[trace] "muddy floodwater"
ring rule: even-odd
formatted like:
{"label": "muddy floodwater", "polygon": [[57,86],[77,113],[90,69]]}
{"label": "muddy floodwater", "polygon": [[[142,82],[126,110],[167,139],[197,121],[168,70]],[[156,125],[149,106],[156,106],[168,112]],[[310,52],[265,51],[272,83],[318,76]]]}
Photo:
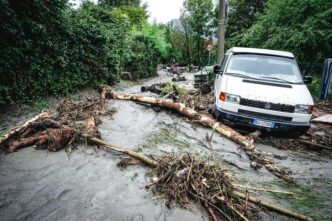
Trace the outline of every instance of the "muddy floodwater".
{"label": "muddy floodwater", "polygon": [[[166,207],[163,199],[141,187],[152,181],[148,175],[149,168],[140,166],[129,166],[125,168],[120,168],[116,165],[124,156],[102,148],[96,148],[86,145],[80,145],[69,157],[64,150],[55,153],[44,150],[36,150],[32,147],[19,150],[13,154],[8,154],[3,151],[0,155],[0,220],[132,220],[136,221],[147,220],[209,220],[208,214],[198,205],[189,205],[186,209],[175,206]],[[286,150],[281,150],[258,143],[257,148],[269,153],[278,166],[290,170],[298,185],[288,185],[263,168],[257,171],[253,170],[250,166],[250,161],[236,144],[217,134],[213,135],[211,152],[205,137],[211,134],[212,130],[198,125],[175,113],[128,101],[108,100],[106,105],[118,111],[112,116],[103,116],[99,130],[103,139],[110,143],[119,145],[147,155],[161,155],[167,153],[181,153],[212,154],[216,156],[241,184],[259,188],[268,188],[295,192],[295,197],[286,195],[251,191],[250,194],[259,196],[271,201],[322,220],[332,220],[332,206],[332,165],[331,154],[322,154],[318,152],[294,152]],[[20,123],[31,117],[34,113],[16,114],[16,110],[3,113],[0,123],[1,131]],[[259,210],[256,215],[263,220],[288,220],[288,218],[277,214]],[[131,86],[116,86],[117,90],[125,92],[157,96],[148,92],[140,93],[141,83]],[[160,76],[143,82],[147,85],[171,80],[171,76],[161,71]],[[81,99],[87,96],[97,96],[96,92],[86,91],[73,96],[74,99]],[[184,74],[189,80],[183,84],[187,87],[191,87],[193,79],[191,73]],[[59,101],[55,100],[51,106],[56,106]]]}

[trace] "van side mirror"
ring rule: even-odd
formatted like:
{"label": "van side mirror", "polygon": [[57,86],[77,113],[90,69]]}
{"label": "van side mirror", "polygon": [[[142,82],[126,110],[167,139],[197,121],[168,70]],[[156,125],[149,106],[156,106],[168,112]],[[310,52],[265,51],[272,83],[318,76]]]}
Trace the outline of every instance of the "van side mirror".
{"label": "van side mirror", "polygon": [[308,75],[306,76],[304,76],[303,80],[305,84],[311,84],[313,80],[313,77]]}
{"label": "van side mirror", "polygon": [[214,68],[214,72],[217,76],[217,74],[221,74],[221,66],[219,65],[215,65]]}

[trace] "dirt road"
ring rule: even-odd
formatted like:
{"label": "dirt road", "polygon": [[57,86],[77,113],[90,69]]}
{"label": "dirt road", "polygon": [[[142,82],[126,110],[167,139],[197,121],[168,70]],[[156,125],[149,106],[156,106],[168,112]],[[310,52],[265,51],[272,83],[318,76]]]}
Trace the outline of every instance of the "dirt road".
{"label": "dirt road", "polygon": [[[69,158],[64,151],[54,153],[26,148],[9,155],[4,153],[0,153],[0,214],[1,220],[178,220],[209,220],[208,216],[203,209],[196,205],[191,205],[187,210],[176,207],[167,208],[162,199],[141,188],[151,180],[147,175],[148,169],[140,166],[131,166],[121,169],[115,165],[124,156],[102,149],[96,150],[90,146],[81,145]],[[118,110],[112,117],[103,117],[99,129],[104,140],[111,143],[120,145],[148,155],[159,155],[163,153],[182,152],[213,154],[217,156],[242,184],[257,187],[292,191],[296,193],[296,197],[292,197],[281,195],[251,192],[270,200],[317,218],[328,220],[332,218],[332,212],[329,207],[332,203],[330,196],[332,196],[332,163],[331,156],[310,152],[295,152],[278,149],[257,143],[257,148],[269,152],[278,165],[292,171],[292,175],[300,185],[296,186],[287,185],[264,169],[256,171],[251,168],[249,160],[236,144],[214,133],[212,143],[213,151],[209,150],[206,135],[211,134],[212,130],[195,124],[177,114],[126,101],[109,100],[106,105]],[[0,125],[2,130],[30,117],[33,113],[14,116],[10,113],[6,113]],[[273,213],[258,212],[259,219],[266,220],[287,220],[287,218]],[[162,70],[159,77],[148,80],[143,84],[147,85],[171,80],[172,76],[168,76]],[[144,94],[140,92],[141,84],[128,87],[118,86],[118,90],[126,92]],[[191,74],[185,74],[189,81],[183,83],[191,88],[193,78]],[[84,95],[95,96],[90,91]],[[157,96],[145,91],[146,95]]]}

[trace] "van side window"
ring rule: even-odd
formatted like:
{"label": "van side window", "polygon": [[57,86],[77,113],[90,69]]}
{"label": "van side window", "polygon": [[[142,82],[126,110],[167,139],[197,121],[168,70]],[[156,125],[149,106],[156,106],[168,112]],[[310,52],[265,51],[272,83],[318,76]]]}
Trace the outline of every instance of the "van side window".
{"label": "van side window", "polygon": [[221,71],[223,74],[224,70],[225,67],[229,56],[227,55],[225,55],[222,61],[221,66]]}

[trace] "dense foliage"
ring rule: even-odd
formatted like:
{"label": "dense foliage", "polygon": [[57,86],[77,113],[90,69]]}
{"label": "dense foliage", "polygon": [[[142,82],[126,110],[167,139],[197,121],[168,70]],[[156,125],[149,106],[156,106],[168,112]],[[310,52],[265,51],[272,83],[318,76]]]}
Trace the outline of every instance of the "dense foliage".
{"label": "dense foliage", "polygon": [[[256,22],[258,17],[260,13],[262,13],[265,7],[267,0],[231,0],[229,4],[230,4],[229,12],[227,18],[225,38],[226,38],[226,47],[229,47],[240,44],[242,36],[242,33],[252,26]],[[216,18],[218,14],[219,4],[215,11]],[[214,25],[217,26],[217,21]]]}
{"label": "dense foliage", "polygon": [[[332,45],[332,1],[318,0],[230,0],[228,4],[226,20],[226,32],[225,37],[226,49],[237,46],[261,48],[290,51],[296,56],[302,72],[306,74],[321,74],[323,65],[325,59],[331,57]],[[174,21],[169,25],[170,29],[166,36],[171,44],[171,54],[177,61],[180,65],[193,64],[206,64],[200,55],[204,55],[204,47],[203,40],[207,41],[210,36],[216,37],[217,19],[219,6],[215,7],[212,19],[212,27],[210,13],[212,9],[211,1],[207,0],[198,1],[196,0],[185,0],[182,14],[174,28]]]}
{"label": "dense foliage", "polygon": [[121,71],[132,71],[136,79],[156,74],[157,66],[163,57],[167,57],[168,46],[165,42],[165,33],[157,27],[148,27],[147,22],[147,14],[144,8],[139,6],[139,1],[106,1],[102,4],[98,5],[86,2],[78,9],[74,10],[69,7],[67,0],[52,0],[38,1],[30,0],[19,2],[12,0],[5,0],[0,2],[0,19],[1,25],[0,48],[0,104],[21,100],[29,100],[48,95],[61,95],[70,93],[80,88],[95,87],[103,83],[116,83],[120,78]]}
{"label": "dense foliage", "polygon": [[[302,72],[313,74],[320,74],[322,69],[325,58],[331,57],[332,45],[332,1],[318,0],[269,0],[261,14],[256,14],[257,20],[248,28],[241,33],[235,32],[235,37],[229,32],[230,39],[225,39],[235,44],[228,46],[242,46],[263,48],[292,51],[297,58],[301,68]],[[241,17],[243,14],[236,16]]]}
{"label": "dense foliage", "polygon": [[166,28],[166,39],[170,44],[169,55],[169,59],[173,61],[176,61],[178,65],[183,66],[191,66],[189,65],[195,63],[195,59],[193,55],[191,54],[195,51],[194,37],[193,37],[188,25],[185,20],[182,18],[179,20],[175,20],[172,22],[170,22]]}
{"label": "dense foliage", "polygon": [[134,6],[138,7],[140,4],[140,0],[98,0],[99,4],[105,6],[109,7],[113,7],[130,6]]}

